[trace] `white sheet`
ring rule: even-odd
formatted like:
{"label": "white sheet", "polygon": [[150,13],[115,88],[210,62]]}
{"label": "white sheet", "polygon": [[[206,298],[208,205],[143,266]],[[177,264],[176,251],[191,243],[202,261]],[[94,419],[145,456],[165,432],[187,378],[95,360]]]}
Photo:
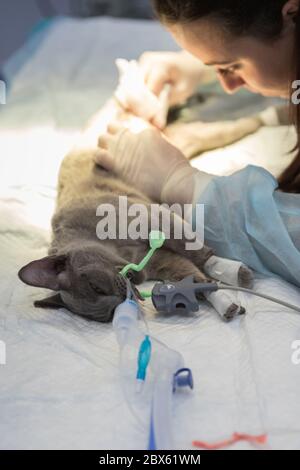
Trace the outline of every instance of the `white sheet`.
{"label": "white sheet", "polygon": [[[7,364],[0,367],[0,449],[81,449],[146,448],[147,430],[141,430],[127,408],[120,387],[118,371],[118,347],[110,325],[91,324],[62,310],[58,312],[34,309],[32,303],[43,295],[40,290],[24,286],[17,279],[16,272],[25,263],[46,253],[49,240],[49,223],[54,205],[56,179],[60,161],[73,143],[87,117],[102,105],[113,89],[117,76],[112,60],[118,56],[134,58],[146,49],[170,49],[176,47],[158,25],[152,23],[99,19],[87,20],[68,20],[59,23],[14,79],[7,106],[1,108],[0,119],[1,172],[0,177],[0,339],[7,345]],[[300,366],[292,363],[292,343],[300,338],[300,318],[297,314],[258,298],[237,294],[248,310],[247,316],[230,324],[223,324],[215,312],[204,303],[198,314],[190,318],[149,318],[151,332],[184,355],[187,364],[194,372],[195,389],[189,398],[185,395],[176,398],[174,425],[177,448],[189,449],[193,439],[214,441],[229,437],[233,432],[268,433],[270,448],[300,449],[300,403],[298,397],[300,382]],[[235,145],[203,157],[195,163],[200,168],[218,174],[229,174],[249,163],[262,164],[276,175],[289,159],[282,156],[295,137],[284,129],[265,129]],[[299,305],[299,290],[275,279],[256,280],[255,289]],[[235,449],[252,448],[247,443],[234,445]]]}

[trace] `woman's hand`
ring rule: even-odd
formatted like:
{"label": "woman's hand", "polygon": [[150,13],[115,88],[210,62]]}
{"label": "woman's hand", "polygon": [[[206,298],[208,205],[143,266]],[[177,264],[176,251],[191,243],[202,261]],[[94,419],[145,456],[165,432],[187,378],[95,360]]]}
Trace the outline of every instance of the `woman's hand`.
{"label": "woman's hand", "polygon": [[175,105],[184,102],[188,97],[192,95],[199,83],[212,79],[214,72],[209,68],[205,66],[198,60],[188,53],[184,51],[182,52],[146,52],[140,58],[139,62],[144,73],[146,84],[153,93],[158,96],[163,89],[165,84],[169,83],[172,85],[170,97],[170,105]]}
{"label": "woman's hand", "polygon": [[167,141],[157,129],[143,121],[145,129],[135,134],[117,122],[109,125],[107,133],[99,138],[99,151],[95,158],[96,163],[115,174],[153,200],[170,204],[190,202],[192,198],[192,182],[186,182],[192,175],[194,170],[181,152]]}

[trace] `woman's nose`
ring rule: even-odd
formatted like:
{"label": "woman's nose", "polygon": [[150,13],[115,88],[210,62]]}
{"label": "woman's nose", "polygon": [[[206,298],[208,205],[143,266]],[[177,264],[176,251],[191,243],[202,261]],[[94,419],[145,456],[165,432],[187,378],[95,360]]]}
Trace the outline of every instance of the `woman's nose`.
{"label": "woman's nose", "polygon": [[226,93],[230,94],[234,94],[236,92],[242,87],[244,86],[246,82],[240,77],[232,75],[229,75],[225,77],[219,77],[222,86]]}

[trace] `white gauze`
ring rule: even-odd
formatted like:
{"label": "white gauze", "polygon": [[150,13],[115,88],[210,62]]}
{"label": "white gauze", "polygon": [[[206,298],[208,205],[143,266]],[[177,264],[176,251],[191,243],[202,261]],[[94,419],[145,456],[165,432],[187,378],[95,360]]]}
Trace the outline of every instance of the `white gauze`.
{"label": "white gauze", "polygon": [[[239,315],[241,311],[241,303],[237,298],[236,293],[232,292],[216,291],[218,292],[213,292],[205,294],[204,293],[205,297],[209,302],[215,309],[220,316],[226,321],[228,321]],[[233,305],[237,305],[236,309],[231,309]],[[231,310],[230,317],[228,317],[228,312]]]}
{"label": "white gauze", "polygon": [[241,262],[222,258],[215,256],[211,256],[204,266],[204,270],[206,274],[213,278],[230,285],[237,286],[239,285],[239,274],[240,268],[245,265]]}

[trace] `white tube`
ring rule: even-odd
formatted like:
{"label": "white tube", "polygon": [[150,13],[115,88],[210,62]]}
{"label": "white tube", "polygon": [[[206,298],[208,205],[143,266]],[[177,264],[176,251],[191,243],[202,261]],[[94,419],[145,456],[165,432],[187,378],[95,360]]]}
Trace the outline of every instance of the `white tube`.
{"label": "white tube", "polygon": [[156,450],[170,450],[174,449],[174,444],[172,428],[172,409],[173,387],[173,379],[176,372],[183,367],[184,363],[181,355],[175,351],[168,348],[166,349],[163,360],[162,370],[156,374],[156,378],[154,388],[152,410],[153,436],[152,445],[155,445]]}
{"label": "white tube", "polygon": [[132,330],[137,328],[138,315],[139,311],[138,305],[135,301],[127,300],[116,308],[113,321],[113,326],[119,344],[122,349],[129,340],[130,333]]}

